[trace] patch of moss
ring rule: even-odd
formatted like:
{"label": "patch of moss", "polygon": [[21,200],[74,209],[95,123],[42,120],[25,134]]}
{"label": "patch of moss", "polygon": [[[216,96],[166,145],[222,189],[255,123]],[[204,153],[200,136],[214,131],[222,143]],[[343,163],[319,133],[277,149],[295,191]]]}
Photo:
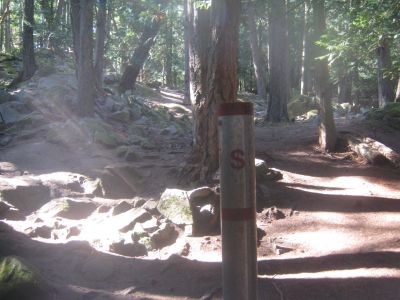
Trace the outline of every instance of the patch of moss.
{"label": "patch of moss", "polygon": [[369,120],[381,120],[387,123],[391,127],[396,129],[400,129],[400,103],[390,103],[385,106],[386,107],[380,108],[376,108],[372,109],[366,114],[366,118]]}
{"label": "patch of moss", "polygon": [[32,293],[32,295],[37,294],[37,292],[41,290],[40,286],[40,282],[37,271],[23,263],[18,257],[10,256],[4,258],[0,260],[0,299],[17,299],[20,297],[26,296]]}
{"label": "patch of moss", "polygon": [[308,112],[317,108],[317,105],[314,99],[310,97],[308,97],[301,95],[299,95],[295,97],[291,99],[291,100],[288,104],[288,110],[289,118],[293,118],[299,116],[300,116]]}

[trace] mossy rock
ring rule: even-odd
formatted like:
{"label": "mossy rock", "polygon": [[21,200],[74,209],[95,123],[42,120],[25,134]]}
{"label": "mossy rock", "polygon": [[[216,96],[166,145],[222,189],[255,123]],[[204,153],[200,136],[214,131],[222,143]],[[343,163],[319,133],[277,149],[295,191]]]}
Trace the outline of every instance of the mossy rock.
{"label": "mossy rock", "polygon": [[375,108],[370,110],[366,115],[366,119],[371,120],[382,120],[387,123],[391,127],[396,129],[400,129],[400,103],[390,103],[385,106],[386,107],[380,108]]}
{"label": "mossy rock", "polygon": [[45,299],[49,298],[49,294],[46,290],[45,285],[40,277],[38,272],[32,267],[22,262],[20,258],[13,256],[9,256],[4,258],[0,259],[0,299],[10,299],[8,300],[16,299]]}
{"label": "mossy rock", "polygon": [[113,127],[99,120],[95,119],[91,119],[87,118],[84,121],[86,127],[90,133],[92,138],[94,142],[102,144],[107,147],[114,148],[118,146],[126,143],[126,139],[122,136],[115,132]]}
{"label": "mossy rock", "polygon": [[193,217],[188,197],[186,191],[177,189],[166,189],[162,195],[159,202],[157,208],[159,212],[170,220],[174,223],[178,225],[188,225],[193,224]]}
{"label": "mossy rock", "polygon": [[291,100],[288,104],[288,113],[290,118],[294,118],[294,117],[303,115],[309,111],[317,108],[317,104],[315,102],[312,98],[300,95]]}
{"label": "mossy rock", "polygon": [[312,119],[318,116],[318,111],[319,110],[316,109],[308,111],[305,115],[305,119],[308,120]]}

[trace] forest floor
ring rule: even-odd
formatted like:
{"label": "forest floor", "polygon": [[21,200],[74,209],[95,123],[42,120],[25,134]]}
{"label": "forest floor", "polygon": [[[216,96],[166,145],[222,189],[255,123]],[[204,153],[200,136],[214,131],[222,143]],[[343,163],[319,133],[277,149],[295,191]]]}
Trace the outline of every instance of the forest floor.
{"label": "forest floor", "polygon": [[[349,153],[321,153],[317,146],[317,126],[312,122],[255,127],[256,157],[265,160],[269,167],[282,173],[283,179],[264,183],[263,198],[258,204],[257,225],[266,232],[258,248],[258,299],[282,300],[337,299],[400,299],[400,171],[390,166],[374,166],[366,164]],[[26,230],[38,222],[47,222],[37,219],[39,209],[24,218],[0,220],[0,256],[16,256],[39,272],[41,278],[50,291],[48,299],[221,299],[221,237],[217,235],[198,236],[180,235],[176,243],[141,257],[129,257],[112,253],[96,246],[82,234],[73,238],[29,237]],[[29,126],[12,132],[12,139],[0,148],[0,179],[2,188],[16,182],[48,175],[52,179],[59,174],[73,173],[91,176],[108,165],[123,161],[114,150],[92,143],[84,144],[71,141],[67,145],[48,141],[46,128],[38,126],[33,133]],[[146,186],[135,196],[157,200],[164,189],[177,187],[177,166],[181,165],[184,155],[190,151],[190,135],[182,135],[173,140],[169,135],[153,134],[150,138],[155,147],[139,147],[134,149],[142,159],[129,163],[148,173]],[[336,120],[338,129],[370,136],[400,152],[400,131],[368,122],[359,118],[341,118]],[[190,110],[184,106],[178,92],[154,95],[154,102],[176,112],[189,115]],[[63,192],[70,197],[83,197],[72,192],[71,185],[66,185]],[[104,203],[112,200],[85,195],[91,201]],[[83,232],[85,228],[85,217],[78,220]],[[184,255],[175,249],[182,246],[188,250]],[[68,224],[67,220],[59,218],[50,221]],[[96,210],[97,218],[102,215]]]}

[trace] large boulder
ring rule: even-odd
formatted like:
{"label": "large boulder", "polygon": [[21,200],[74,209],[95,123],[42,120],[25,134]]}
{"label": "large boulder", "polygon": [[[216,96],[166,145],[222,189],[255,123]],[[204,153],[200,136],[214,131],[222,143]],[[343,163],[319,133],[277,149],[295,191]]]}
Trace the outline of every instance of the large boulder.
{"label": "large boulder", "polygon": [[6,178],[2,178],[0,185],[0,200],[4,201],[10,204],[21,212],[25,214],[29,214],[38,209],[50,200],[50,190],[48,186],[43,185],[41,181],[27,176],[20,176],[22,177]]}
{"label": "large boulder", "polygon": [[162,195],[158,204],[157,208],[160,213],[170,220],[175,224],[180,225],[189,225],[193,224],[193,217],[191,209],[188,195],[186,191],[177,189],[166,189]]}
{"label": "large boulder", "polygon": [[96,203],[93,202],[88,199],[73,199],[65,197],[56,199],[55,199],[44,205],[38,212],[39,217],[43,216],[52,217],[60,217],[68,219],[77,220],[86,218],[94,212],[97,207]]}

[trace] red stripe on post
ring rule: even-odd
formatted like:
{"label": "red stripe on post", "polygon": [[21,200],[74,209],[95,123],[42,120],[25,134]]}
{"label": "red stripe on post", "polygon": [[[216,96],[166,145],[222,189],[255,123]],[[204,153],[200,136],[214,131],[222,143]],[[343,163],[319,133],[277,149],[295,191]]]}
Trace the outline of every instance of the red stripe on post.
{"label": "red stripe on post", "polygon": [[231,103],[224,103],[220,104],[218,114],[220,116],[241,115],[252,115],[253,113],[253,103],[247,102],[235,102]]}
{"label": "red stripe on post", "polygon": [[243,221],[254,220],[255,218],[254,208],[222,208],[221,213],[221,217],[223,221],[237,221],[235,222]]}

